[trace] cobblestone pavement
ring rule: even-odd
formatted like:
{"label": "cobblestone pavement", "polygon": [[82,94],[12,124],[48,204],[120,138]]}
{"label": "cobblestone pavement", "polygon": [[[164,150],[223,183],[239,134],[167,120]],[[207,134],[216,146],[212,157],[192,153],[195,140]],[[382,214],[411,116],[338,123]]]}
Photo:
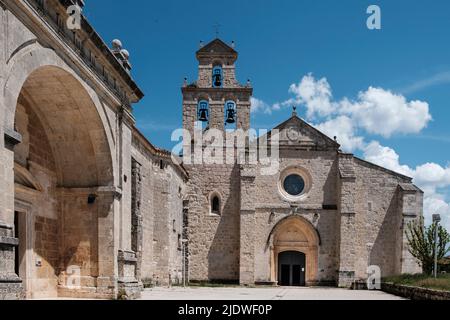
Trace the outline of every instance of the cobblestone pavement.
{"label": "cobblestone pavement", "polygon": [[155,288],[145,290],[142,295],[142,300],[231,300],[403,300],[402,298],[379,291],[357,291],[333,288],[242,288],[238,287],[234,288],[177,288]]}

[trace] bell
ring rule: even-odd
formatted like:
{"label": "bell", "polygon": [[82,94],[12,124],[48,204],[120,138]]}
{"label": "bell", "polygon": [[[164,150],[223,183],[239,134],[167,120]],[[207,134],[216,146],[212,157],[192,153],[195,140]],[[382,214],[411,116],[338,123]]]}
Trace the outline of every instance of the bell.
{"label": "bell", "polygon": [[208,122],[208,111],[204,109],[203,109],[199,111],[199,121],[204,122]]}
{"label": "bell", "polygon": [[208,122],[208,118],[209,114],[208,109],[208,104],[203,102],[200,105],[198,113],[198,120],[202,122]]}
{"label": "bell", "polygon": [[220,87],[222,86],[222,82],[221,75],[219,74],[215,74],[214,77],[214,86],[216,87]]}
{"label": "bell", "polygon": [[234,124],[236,121],[235,117],[235,113],[236,113],[233,106],[229,106],[227,112],[227,118],[226,123],[229,124]]}

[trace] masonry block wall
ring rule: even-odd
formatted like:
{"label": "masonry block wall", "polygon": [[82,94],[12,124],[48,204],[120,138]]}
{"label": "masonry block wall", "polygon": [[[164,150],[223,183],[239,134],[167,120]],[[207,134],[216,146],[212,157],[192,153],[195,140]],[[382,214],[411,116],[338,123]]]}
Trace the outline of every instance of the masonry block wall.
{"label": "masonry block wall", "polygon": [[[240,241],[239,237],[240,211],[240,175],[238,166],[228,165],[216,165],[210,166],[204,165],[202,166],[186,166],[190,177],[187,187],[187,199],[189,199],[189,229],[188,233],[189,243],[189,276],[191,281],[216,281],[239,282],[239,251]],[[221,210],[220,215],[211,212],[211,196],[216,193],[220,198],[220,204]]]}
{"label": "masonry block wall", "polygon": [[[346,185],[345,178],[341,177],[341,199],[345,205],[341,206],[341,232],[340,237],[341,247],[340,258],[342,271],[353,272],[356,279],[365,279],[367,275],[367,267],[373,265],[380,266],[383,277],[401,273],[401,269],[408,269],[405,264],[411,266],[410,271],[420,272],[416,261],[410,257],[405,259],[402,252],[408,249],[403,237],[405,230],[404,226],[405,214],[400,207],[403,196],[400,185],[406,185],[411,191],[414,208],[410,218],[414,220],[422,216],[421,207],[422,192],[411,184],[411,179],[376,166],[356,158],[347,158],[350,164],[353,163],[355,187],[349,189]],[[354,215],[350,212],[354,206]]]}
{"label": "masonry block wall", "polygon": [[402,218],[400,230],[398,234],[396,251],[399,256],[402,256],[396,261],[400,263],[396,267],[396,273],[409,274],[421,273],[423,271],[415,258],[411,254],[409,251],[407,232],[409,232],[408,227],[410,223],[420,223],[423,216],[423,209],[424,193],[414,185],[408,184],[400,184],[398,192],[399,198],[399,210],[402,214]]}
{"label": "masonry block wall", "polygon": [[[16,175],[16,182],[20,182],[31,188],[36,187],[42,190],[42,193],[32,193],[35,200],[39,205],[34,208],[33,213],[17,211],[16,218],[26,219],[26,215],[35,214],[28,218],[34,231],[28,233],[29,241],[35,249],[31,258],[35,266],[28,274],[27,283],[35,292],[34,297],[45,297],[57,295],[58,273],[60,266],[59,254],[60,246],[59,210],[62,209],[56,204],[59,196],[57,189],[57,177],[54,156],[44,127],[37,115],[23,96],[20,96],[16,113],[16,129],[23,138],[22,142],[15,150],[16,172],[28,172],[35,177],[37,181],[22,181],[26,176],[20,177]],[[25,188],[16,189],[16,200],[26,201],[30,197]],[[22,229],[28,228],[26,222],[21,225]],[[38,185],[33,187],[32,183]],[[24,256],[26,252],[21,252]]]}
{"label": "masonry block wall", "polygon": [[[294,204],[297,208],[296,213],[306,219],[317,229],[321,240],[318,259],[319,269],[317,281],[321,283],[334,283],[337,279],[337,235],[334,227],[337,216],[337,210],[324,210],[322,206],[336,204],[337,196],[335,189],[337,169],[336,152],[305,151],[285,150],[280,155],[281,159],[278,173],[274,175],[261,175],[262,166],[256,169],[255,195],[255,204],[256,209],[255,224],[247,228],[254,228],[254,236],[255,250],[254,254],[255,276],[254,282],[267,283],[279,280],[273,278],[271,267],[271,254],[268,242],[270,234],[279,222],[293,214],[292,203],[283,198],[279,191],[280,174],[285,170],[292,167],[301,167],[308,171],[311,175],[313,183],[307,199],[301,203]],[[242,229],[240,233],[244,234],[250,230]]]}
{"label": "masonry block wall", "polygon": [[185,186],[185,174],[180,167],[175,166],[170,157],[158,155],[156,150],[149,147],[149,143],[135,132],[132,149],[132,158],[140,164],[142,183],[141,198],[141,213],[143,217],[143,234],[141,274],[141,278],[145,285],[161,285],[180,284],[182,280],[182,255],[183,201]]}

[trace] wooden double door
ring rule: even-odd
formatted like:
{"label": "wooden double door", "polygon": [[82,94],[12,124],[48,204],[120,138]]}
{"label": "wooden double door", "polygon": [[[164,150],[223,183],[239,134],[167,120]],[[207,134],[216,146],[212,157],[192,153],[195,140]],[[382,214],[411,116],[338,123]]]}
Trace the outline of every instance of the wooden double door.
{"label": "wooden double door", "polygon": [[306,286],[306,257],[304,253],[293,251],[287,251],[279,254],[278,261],[278,284],[282,286]]}

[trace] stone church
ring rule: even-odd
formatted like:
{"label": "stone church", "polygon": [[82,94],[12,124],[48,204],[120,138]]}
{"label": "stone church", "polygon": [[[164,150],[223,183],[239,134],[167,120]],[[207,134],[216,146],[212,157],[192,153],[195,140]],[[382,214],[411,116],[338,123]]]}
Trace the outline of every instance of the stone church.
{"label": "stone church", "polygon": [[[278,140],[277,172],[265,174],[262,162],[245,162],[251,154],[250,138],[245,135],[244,146],[235,147],[232,161],[206,164],[188,160],[196,139],[184,139],[181,158],[155,146],[137,129],[132,106],[144,97],[131,75],[130,54],[117,39],[109,47],[82,15],[80,28],[70,30],[66,24],[72,4],[85,5],[82,0],[0,0],[0,251],[0,299],[60,297],[103,298],[138,297],[144,286],[165,286],[185,281],[294,286],[327,285],[350,287],[355,281],[367,279],[367,266],[378,265],[383,276],[420,272],[419,266],[408,252],[405,225],[422,216],[423,194],[409,178],[342,152],[337,141],[326,136],[298,117],[296,113],[269,133],[270,141]],[[235,66],[238,56],[233,45],[216,39],[198,50],[199,73],[197,81],[182,85],[183,127],[188,134],[216,132],[248,132],[251,128],[250,118],[252,85],[238,83]],[[257,144],[257,151],[268,146]],[[242,153],[245,161],[236,161]],[[207,148],[201,140],[200,150]]]}

